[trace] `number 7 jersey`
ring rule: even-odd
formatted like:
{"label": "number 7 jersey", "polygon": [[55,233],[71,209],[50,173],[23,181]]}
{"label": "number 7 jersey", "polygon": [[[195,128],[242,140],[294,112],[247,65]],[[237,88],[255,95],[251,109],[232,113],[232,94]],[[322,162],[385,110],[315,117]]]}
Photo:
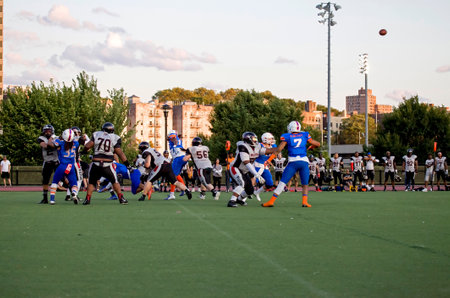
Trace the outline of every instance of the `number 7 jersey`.
{"label": "number 7 jersey", "polygon": [[208,147],[203,145],[198,145],[200,146],[194,146],[190,147],[187,149],[187,153],[191,155],[194,163],[197,169],[201,169],[212,168],[212,165],[210,160],[209,159],[209,149]]}
{"label": "number 7 jersey", "polygon": [[298,133],[286,133],[281,136],[280,139],[283,143],[283,141],[287,143],[288,154],[288,158],[289,162],[296,161],[304,161],[308,162],[307,153],[307,141],[312,138],[308,132],[300,132]]}
{"label": "number 7 jersey", "polygon": [[114,159],[114,148],[121,148],[121,139],[118,135],[111,133],[112,134],[102,131],[94,132],[91,140],[94,142],[94,154],[93,158],[99,158],[108,160],[113,161]]}

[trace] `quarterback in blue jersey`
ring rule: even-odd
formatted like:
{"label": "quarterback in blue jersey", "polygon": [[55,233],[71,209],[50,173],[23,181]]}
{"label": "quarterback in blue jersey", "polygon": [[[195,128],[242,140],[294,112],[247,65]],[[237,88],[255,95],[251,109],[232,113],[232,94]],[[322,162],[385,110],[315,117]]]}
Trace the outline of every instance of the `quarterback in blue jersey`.
{"label": "quarterback in blue jersey", "polygon": [[[175,130],[171,130],[168,135],[168,139],[170,152],[172,157],[172,167],[174,174],[179,182],[185,184],[180,174],[184,166],[188,162],[183,160],[186,151],[183,147],[182,141]],[[170,188],[170,192],[166,200],[171,200],[176,198],[174,194],[176,186],[173,183]]]}
{"label": "quarterback in blue jersey", "polygon": [[[270,161],[268,161],[270,155],[261,155],[254,161],[255,170],[264,178],[265,182],[264,186],[260,188],[254,192],[258,201],[262,201],[259,194],[266,189],[270,189],[274,186],[272,174],[269,170],[269,165]],[[261,136],[262,144],[265,148],[276,148],[275,140],[273,135],[268,131]]]}
{"label": "quarterback in blue jersey", "polygon": [[78,194],[77,177],[75,165],[76,151],[77,153],[79,145],[78,141],[74,141],[75,137],[75,133],[70,129],[66,129],[62,135],[62,139],[57,139],[52,142],[49,142],[48,146],[53,147],[57,149],[59,161],[60,163],[55,172],[53,178],[50,190],[50,204],[55,204],[55,195],[57,187],[58,182],[62,180],[65,177],[67,177],[71,189],[72,197],[74,204],[78,204]]}
{"label": "quarterback in blue jersey", "polygon": [[267,202],[261,205],[264,207],[273,207],[274,202],[282,192],[285,186],[296,172],[299,172],[302,185],[302,207],[311,207],[311,205],[307,203],[308,195],[309,165],[307,155],[307,145],[308,143],[315,147],[319,147],[320,143],[312,139],[309,133],[301,131],[301,124],[297,121],[291,121],[287,127],[288,133],[283,134],[280,138],[281,142],[278,148],[277,153],[281,152],[285,146],[287,146],[288,152],[288,164],[283,172],[281,180],[274,192],[272,198]]}

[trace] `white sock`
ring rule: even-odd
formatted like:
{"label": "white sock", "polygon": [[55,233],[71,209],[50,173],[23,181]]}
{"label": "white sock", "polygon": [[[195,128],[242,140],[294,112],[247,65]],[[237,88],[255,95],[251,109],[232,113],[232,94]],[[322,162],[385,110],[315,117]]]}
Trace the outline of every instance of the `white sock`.
{"label": "white sock", "polygon": [[264,191],[264,187],[261,187],[253,193],[256,195],[260,195],[259,194]]}

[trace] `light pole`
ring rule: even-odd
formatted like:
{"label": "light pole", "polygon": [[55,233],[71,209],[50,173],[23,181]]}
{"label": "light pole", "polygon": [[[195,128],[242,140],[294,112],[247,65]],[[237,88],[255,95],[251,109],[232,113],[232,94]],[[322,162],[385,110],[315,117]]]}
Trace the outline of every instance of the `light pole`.
{"label": "light pole", "polygon": [[323,11],[317,14],[323,18],[318,22],[322,24],[327,23],[328,29],[328,98],[327,121],[327,137],[328,153],[331,158],[331,133],[330,129],[331,113],[331,56],[330,52],[331,48],[331,41],[330,37],[331,33],[331,26],[337,25],[333,18],[334,16],[333,11],[333,7],[336,11],[342,8],[341,6],[335,3],[328,2],[326,3],[321,3],[316,6],[316,8]]}
{"label": "light pole", "polygon": [[360,67],[360,73],[364,74],[365,76],[365,146],[368,147],[368,135],[369,137],[368,130],[368,72],[369,68],[368,63],[368,55],[369,54],[365,53],[359,55]]}
{"label": "light pole", "polygon": [[168,114],[171,109],[170,105],[166,104],[165,103],[162,107],[164,113],[165,123],[165,142],[164,140],[165,145],[165,149],[167,152],[167,127],[168,129],[167,122]]}

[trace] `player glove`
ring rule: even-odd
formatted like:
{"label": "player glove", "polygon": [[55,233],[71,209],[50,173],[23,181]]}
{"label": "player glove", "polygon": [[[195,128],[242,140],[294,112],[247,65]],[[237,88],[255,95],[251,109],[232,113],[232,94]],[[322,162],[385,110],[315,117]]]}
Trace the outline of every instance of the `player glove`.
{"label": "player glove", "polygon": [[134,169],[133,168],[129,163],[129,161],[127,160],[122,163],[127,167],[127,168],[130,173],[132,173]]}
{"label": "player glove", "polygon": [[262,176],[258,174],[258,175],[255,176],[255,177],[259,182],[261,184],[265,184],[265,180]]}

